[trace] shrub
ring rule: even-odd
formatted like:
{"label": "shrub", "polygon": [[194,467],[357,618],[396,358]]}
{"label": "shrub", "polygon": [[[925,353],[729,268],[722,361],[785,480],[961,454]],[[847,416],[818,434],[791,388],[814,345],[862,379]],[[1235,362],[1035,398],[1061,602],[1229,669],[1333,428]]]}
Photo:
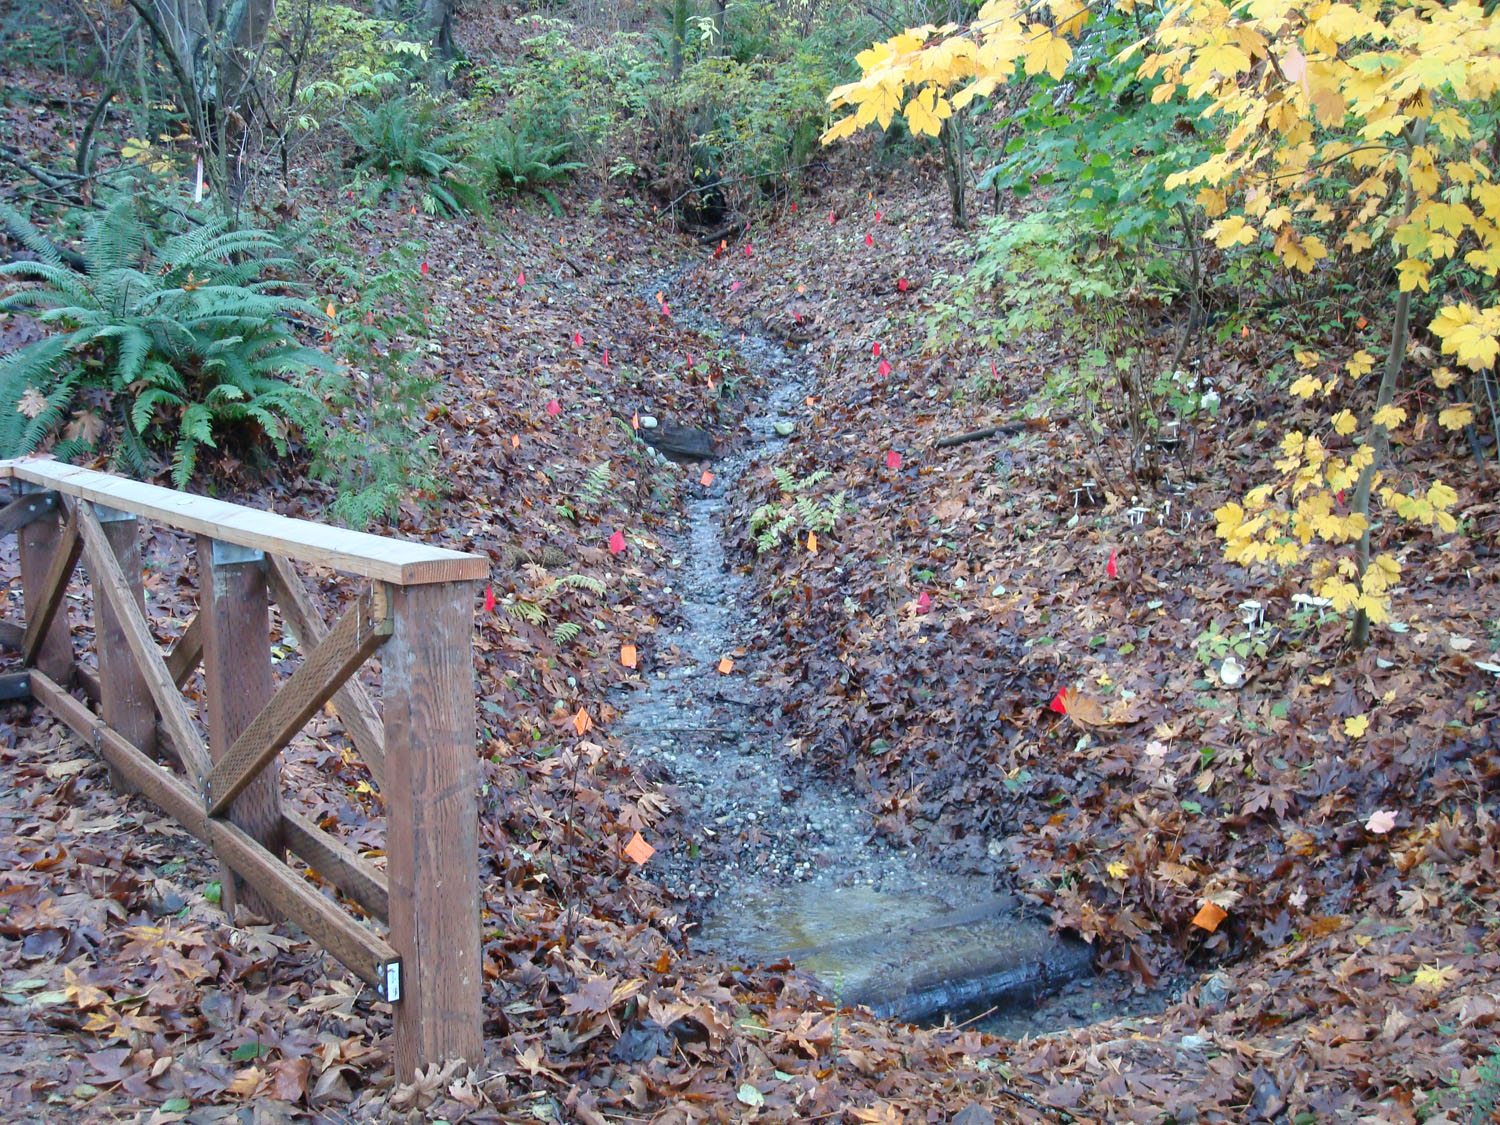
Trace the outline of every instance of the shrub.
{"label": "shrub", "polygon": [[329,515],[346,525],[360,529],[395,516],[402,500],[437,489],[431,440],[418,431],[436,381],[412,365],[413,345],[429,336],[429,299],[417,280],[421,247],[413,242],[391,247],[373,258],[347,242],[336,230],[325,230],[320,237],[326,253],[310,267],[329,299],[324,315],[329,326],[330,350],[337,366],[320,374],[315,390],[328,407],[324,425],[308,436],[312,475],[333,485],[338,493]]}
{"label": "shrub", "polygon": [[358,151],[357,166],[384,174],[387,188],[399,188],[409,176],[423,181],[423,209],[452,214],[483,210],[483,196],[475,187],[455,175],[464,138],[456,132],[446,131],[436,107],[414,103],[410,97],[398,97],[369,108],[358,107],[348,129]]}
{"label": "shrub", "polygon": [[[57,247],[14,210],[4,209],[6,225],[38,258],[0,267],[0,276],[32,281],[36,285],[12,289],[0,302],[3,311],[28,311],[61,330],[0,358],[0,456],[15,456],[41,448],[65,417],[70,419],[54,452],[64,459],[110,435],[116,438],[115,460],[134,472],[145,472],[152,449],[170,448],[174,483],[185,486],[203,446],[217,447],[220,435],[264,433],[284,455],[290,427],[308,425],[319,417],[320,403],[297,380],[327,362],[322,352],[296,344],[287,321],[317,313],[283,281],[269,276],[290,266],[278,242],[265,230],[232,230],[227,220],[215,219],[162,237],[156,226],[166,215],[145,218],[137,198],[121,195],[90,223],[84,242],[84,272],[69,269]],[[103,405],[77,406],[82,392],[100,391]],[[117,415],[112,435],[107,418]]]}
{"label": "shrub", "polygon": [[561,215],[561,207],[557,197],[548,185],[568,180],[574,172],[584,167],[583,163],[568,159],[572,152],[572,142],[566,139],[550,141],[542,140],[530,129],[511,120],[503,120],[496,123],[491,131],[477,142],[469,160],[478,184],[489,194],[507,194],[530,190],[541,196],[556,215]]}

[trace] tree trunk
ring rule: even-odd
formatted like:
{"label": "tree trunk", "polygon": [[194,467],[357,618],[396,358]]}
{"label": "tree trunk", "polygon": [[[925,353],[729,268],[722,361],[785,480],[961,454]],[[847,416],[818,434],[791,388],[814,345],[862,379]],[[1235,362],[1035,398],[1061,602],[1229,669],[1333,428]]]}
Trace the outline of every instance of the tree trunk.
{"label": "tree trunk", "polygon": [[433,36],[433,44],[439,56],[445,60],[453,59],[454,53],[451,25],[452,21],[451,0],[423,0],[419,21],[420,26]]}
{"label": "tree trunk", "polygon": [[967,155],[960,118],[956,114],[943,121],[939,136],[939,143],[942,154],[945,178],[949,189],[951,214],[955,229],[964,230],[969,226],[967,206]]}
{"label": "tree trunk", "polygon": [[275,0],[128,0],[165,56],[201,151],[206,176],[224,210],[230,211],[242,188],[247,155],[247,129],[252,117],[253,94],[266,34],[275,14]]}

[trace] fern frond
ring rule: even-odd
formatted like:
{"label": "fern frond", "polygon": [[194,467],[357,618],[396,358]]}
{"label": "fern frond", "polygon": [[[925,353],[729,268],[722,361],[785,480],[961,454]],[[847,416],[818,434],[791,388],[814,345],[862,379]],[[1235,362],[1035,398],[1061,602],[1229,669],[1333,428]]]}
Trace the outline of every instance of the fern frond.
{"label": "fern frond", "polygon": [[554,628],[552,636],[556,644],[563,645],[570,643],[581,634],[582,628],[578,622],[561,622]]}
{"label": "fern frond", "polygon": [[0,220],[13,238],[39,257],[42,263],[56,267],[62,267],[62,257],[54,243],[44,235],[23,215],[8,204],[0,204]]}
{"label": "fern frond", "polygon": [[545,611],[537,604],[522,600],[517,601],[503,603],[504,610],[510,617],[537,625],[543,624],[546,619]]}
{"label": "fern frond", "polygon": [[556,585],[560,587],[570,587],[587,589],[598,595],[603,595],[607,587],[604,581],[594,576],[578,574],[569,574],[556,579]]}
{"label": "fern frond", "polygon": [[613,481],[610,461],[605,461],[592,468],[579,485],[577,495],[584,506],[595,507],[603,500]]}

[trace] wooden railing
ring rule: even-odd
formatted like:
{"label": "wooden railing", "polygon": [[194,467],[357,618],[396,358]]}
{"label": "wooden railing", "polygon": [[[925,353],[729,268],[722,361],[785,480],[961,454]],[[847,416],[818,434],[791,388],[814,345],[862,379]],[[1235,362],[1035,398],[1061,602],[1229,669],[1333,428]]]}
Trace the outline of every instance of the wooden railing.
{"label": "wooden railing", "polygon": [[[0,696],[32,696],[97,749],[118,784],[151,800],[212,850],[224,869],[222,902],[233,918],[234,903],[293,922],[392,1004],[396,1072],[403,1082],[432,1062],[460,1057],[479,1063],[481,1043],[474,685],[471,646],[473,583],[489,571],[483,557],[323,526],[38,458],[0,462],[0,474],[21,494],[0,513],[0,531],[18,531],[27,621],[0,623],[0,639],[21,649],[25,671],[0,679]],[[330,700],[379,789],[386,811],[385,873],[281,801],[279,755],[308,719]],[[161,652],[147,625],[138,523],[143,518],[198,536],[199,611],[169,651]],[[292,562],[316,564],[369,580],[331,628],[325,623]],[[97,674],[77,662],[63,594],[81,558],[93,588]],[[277,689],[272,675],[269,603],[272,599],[303,652],[302,663]],[[288,850],[389,928],[385,938],[317,889],[284,861]],[[181,689],[201,663],[204,679],[206,742]],[[381,652],[381,712],[354,673],[375,651]],[[97,702],[97,713],[72,691]]]}

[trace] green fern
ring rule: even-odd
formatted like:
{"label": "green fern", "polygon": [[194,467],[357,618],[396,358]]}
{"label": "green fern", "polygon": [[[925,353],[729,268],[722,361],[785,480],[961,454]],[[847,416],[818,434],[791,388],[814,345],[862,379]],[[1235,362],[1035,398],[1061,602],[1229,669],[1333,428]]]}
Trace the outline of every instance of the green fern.
{"label": "green fern", "polygon": [[752,512],[749,523],[749,536],[759,554],[773,549],[791,532],[800,529],[826,533],[834,530],[838,522],[850,509],[845,492],[841,491],[825,501],[819,501],[805,494],[806,490],[830,476],[827,470],[815,470],[799,479],[782,466],[772,469],[772,475],[782,495],[779,499],[763,504]]}
{"label": "green fern", "polygon": [[564,645],[572,642],[581,634],[582,626],[576,622],[562,622],[555,627],[552,634],[554,642],[560,645]]}
{"label": "green fern", "polygon": [[542,607],[535,603],[523,600],[503,602],[503,607],[507,615],[514,619],[525,621],[532,624],[541,625],[546,621],[546,614]]}
{"label": "green fern", "polygon": [[514,194],[529,190],[541,196],[555,215],[561,217],[562,211],[558,198],[548,185],[565,181],[586,165],[569,159],[573,145],[567,140],[545,140],[537,137],[531,129],[503,119],[476,144],[469,160],[477,181],[490,194]]}
{"label": "green fern", "polygon": [[549,597],[562,588],[583,588],[601,596],[605,593],[607,587],[604,581],[594,576],[575,574],[568,574],[555,579],[545,596]]}
{"label": "green fern", "polygon": [[370,109],[356,106],[357,114],[347,127],[358,151],[357,166],[384,173],[388,187],[399,187],[408,176],[424,180],[424,210],[457,215],[464,211],[484,211],[484,194],[466,180],[455,174],[459,166],[457,154],[465,142],[461,133],[443,131],[436,109],[402,97],[385,101]]}
{"label": "green fern", "polygon": [[17,456],[43,446],[69,412],[78,391],[103,391],[115,416],[116,462],[133,472],[146,472],[153,447],[168,451],[177,487],[186,485],[203,447],[216,447],[224,432],[263,433],[283,455],[291,427],[306,427],[319,417],[321,402],[296,381],[313,368],[327,368],[327,357],[315,349],[298,345],[287,327],[288,319],[317,317],[315,308],[288,293],[286,283],[262,278],[291,268],[273,237],[262,230],[234,230],[222,219],[162,236],[142,215],[142,203],[123,194],[95,219],[84,238],[85,273],[68,270],[44,235],[12,209],[0,207],[6,225],[39,259],[0,266],[0,278],[16,279],[0,300],[0,311],[27,310],[57,332],[0,358],[0,456]]}
{"label": "green fern", "polygon": [[580,507],[597,508],[604,500],[613,481],[610,462],[605,461],[591,469],[579,486],[577,493]]}

